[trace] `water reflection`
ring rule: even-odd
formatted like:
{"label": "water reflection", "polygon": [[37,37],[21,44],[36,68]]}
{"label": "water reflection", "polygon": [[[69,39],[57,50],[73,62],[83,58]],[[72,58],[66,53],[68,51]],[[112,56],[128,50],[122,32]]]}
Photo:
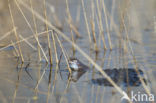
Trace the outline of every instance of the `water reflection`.
{"label": "water reflection", "polygon": [[71,81],[76,82],[80,79],[80,77],[84,75],[84,74],[87,72],[83,70],[81,71],[72,71],[71,76],[69,73],[68,78],[72,79],[71,80]]}
{"label": "water reflection", "polygon": [[[133,68],[121,68],[117,69],[115,68],[113,69],[107,69],[103,70],[116,84],[120,86],[121,85],[126,87],[129,86],[140,86],[142,84],[140,78],[141,76],[143,81],[146,85],[147,83],[145,77],[144,79],[144,74],[142,70],[140,69],[137,70]],[[88,67],[81,62],[77,59],[75,58],[71,58],[69,61],[69,65],[72,71],[72,73],[68,75],[68,79],[69,78],[72,80],[70,81],[77,82],[80,78],[80,77],[86,73],[89,69],[89,67]],[[112,86],[112,85],[106,78],[102,77],[101,78],[91,79],[91,83],[93,84],[106,86]],[[101,73],[99,72],[96,74],[101,75]]]}
{"label": "water reflection", "polygon": [[[127,68],[129,69],[125,68],[115,69],[117,68],[113,69],[108,69],[104,70],[107,75],[110,76],[110,77],[116,84],[120,86],[121,85],[126,87],[129,86],[140,86],[142,84],[140,79],[139,76],[141,76],[144,83],[147,84],[145,77],[144,79],[144,74],[142,70],[139,69],[137,72],[136,70],[132,68]],[[93,84],[99,85],[102,86],[100,85],[107,86],[112,86],[112,84],[105,78],[95,78],[97,79],[92,79],[91,82]]]}
{"label": "water reflection", "polygon": [[80,61],[78,59],[74,58],[70,58],[69,63],[69,65],[72,71],[72,73],[68,75],[68,79],[69,77],[71,81],[76,82],[80,79],[80,77],[86,73],[88,69],[89,71],[89,68]]}

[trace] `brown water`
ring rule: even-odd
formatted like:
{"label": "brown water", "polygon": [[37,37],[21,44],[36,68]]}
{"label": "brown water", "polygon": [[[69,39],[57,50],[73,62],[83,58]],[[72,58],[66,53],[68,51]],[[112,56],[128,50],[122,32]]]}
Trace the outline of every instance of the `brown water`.
{"label": "brown water", "polygon": [[[98,72],[80,52],[76,50],[75,56],[86,65],[91,68],[89,71],[84,73],[76,82],[68,81],[68,77],[69,73],[67,69],[67,65],[64,57],[62,57],[59,67],[56,63],[54,50],[52,51],[53,59],[53,64],[52,68],[49,64],[46,64],[44,57],[42,53],[42,60],[40,63],[38,60],[38,51],[33,48],[37,49],[37,41],[33,38],[27,39],[35,48],[30,47],[25,41],[20,43],[25,62],[21,63],[20,59],[16,56],[15,48],[12,46],[5,47],[11,43],[11,41],[16,42],[16,38],[13,32],[11,34],[2,40],[0,40],[0,103],[8,103],[12,102],[17,103],[46,103],[44,102],[53,103],[121,103],[126,103],[126,101],[121,101],[122,96],[114,87],[95,85],[89,81],[93,79],[99,78],[103,78]],[[156,95],[155,83],[156,75],[155,67],[156,59],[155,35],[156,33],[154,28],[156,23],[154,19],[156,16],[156,2],[153,0],[144,1],[139,0],[137,1],[131,1],[130,6],[126,6],[128,9],[129,22],[125,22],[128,27],[128,33],[133,52],[135,56],[138,66],[144,73],[146,77],[147,81],[147,85],[152,94]],[[117,32],[114,28],[110,31],[113,48],[112,52],[111,50],[104,51],[102,41],[99,36],[99,31],[97,23],[95,18],[96,25],[95,28],[96,36],[97,40],[101,40],[98,44],[101,48],[97,56],[92,48],[93,48],[93,43],[91,46],[89,43],[83,12],[81,4],[81,0],[69,0],[69,7],[74,23],[77,27],[82,37],[77,39],[76,44],[86,53],[98,64],[104,69],[121,68],[127,67],[131,68],[135,68],[135,64],[131,51],[130,47],[127,43],[128,52],[124,53],[122,48],[119,46],[124,47],[125,42],[117,36]],[[55,14],[60,22],[62,26],[63,32],[69,37],[71,37],[70,32],[69,26],[66,21],[67,17],[66,10],[65,12],[66,6],[65,0],[47,0],[47,13],[48,19],[52,24],[57,25],[56,21],[53,17],[53,15],[50,10],[49,5],[55,7]],[[17,29],[17,33],[21,35],[25,38],[29,37],[33,34],[24,19],[17,7],[15,3],[11,2],[11,8]],[[0,0],[0,4],[4,4],[0,8],[0,37],[3,37],[7,32],[12,30],[12,24],[10,16],[7,2],[3,0]],[[117,25],[118,31],[120,27],[120,21],[119,17],[120,13],[119,7],[124,10],[126,4],[122,0],[116,1],[113,13],[112,14],[112,10],[113,0],[105,0],[105,4],[108,11],[110,15],[114,15],[113,18],[114,21]],[[136,93],[146,93],[144,87],[142,85],[135,87],[136,86],[129,87],[119,86],[130,95],[132,90]],[[41,15],[43,16],[43,5],[42,0],[32,0],[34,9]],[[48,58],[48,49],[47,38],[46,34],[42,34],[39,36],[39,40],[43,49],[47,54]],[[69,57],[73,57],[72,46],[60,36],[59,37]],[[21,9],[28,20],[33,29],[34,30],[32,13],[25,8],[20,4]],[[91,15],[91,2],[88,0],[84,0],[87,14],[88,22]],[[37,32],[40,33],[45,31],[45,24],[38,19],[36,19],[37,25]],[[106,33],[106,27],[104,18],[104,14],[102,14],[102,18],[104,29],[104,34],[107,48],[109,48],[108,39]],[[58,42],[56,42],[58,57],[63,53],[60,47]],[[76,22],[78,8],[80,8],[80,21]],[[108,23],[111,29],[110,22],[110,17],[108,17]],[[30,6],[29,0],[24,0],[24,1]],[[122,32],[122,36],[125,37],[126,33]],[[142,102],[137,103],[150,103],[147,101]],[[53,70],[50,73],[50,68]],[[16,44],[15,47],[19,47]]]}

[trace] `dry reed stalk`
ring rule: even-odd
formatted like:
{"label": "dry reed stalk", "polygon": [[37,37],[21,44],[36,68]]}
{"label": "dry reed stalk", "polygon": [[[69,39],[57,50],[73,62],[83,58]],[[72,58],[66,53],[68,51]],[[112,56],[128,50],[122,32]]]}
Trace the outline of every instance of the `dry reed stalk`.
{"label": "dry reed stalk", "polygon": [[[103,41],[104,41],[102,36],[100,32],[97,33],[99,34],[98,41],[98,46],[101,47],[101,38],[103,43]],[[96,22],[97,22],[98,31],[100,31],[100,26],[97,14],[95,13]],[[104,47],[103,46],[103,48],[104,48]]]}
{"label": "dry reed stalk", "polygon": [[0,41],[4,39],[8,36],[12,34],[10,33],[14,33],[12,32],[16,31],[14,30],[18,28],[13,28],[12,30],[4,34],[3,35],[0,39]]}
{"label": "dry reed stalk", "polygon": [[93,0],[91,4],[92,13],[91,22],[90,20],[92,33],[93,38],[94,46],[95,51],[98,52],[99,51],[96,40],[95,28],[95,24],[94,19],[95,15],[94,17],[95,14],[94,11],[95,13],[94,8],[95,10],[94,4]]}
{"label": "dry reed stalk", "polygon": [[111,60],[112,58],[111,57],[112,51],[110,51],[108,57],[108,62],[106,68],[110,68]]}
{"label": "dry reed stalk", "polygon": [[22,72],[23,63],[22,61],[21,66],[19,69],[20,69],[18,73],[18,80],[17,80],[15,85],[16,85],[15,91],[14,91],[12,103],[15,103],[15,101],[17,94],[18,89],[20,81],[20,79]]}
{"label": "dry reed stalk", "polygon": [[[118,58],[119,56],[118,62],[119,60],[119,68],[122,67],[122,57],[123,45],[123,39],[121,39],[123,38],[119,39],[119,47],[118,51],[119,55]],[[122,35],[122,32],[121,33]]]}
{"label": "dry reed stalk", "polygon": [[98,15],[99,24],[98,27],[99,25],[100,34],[102,38],[103,44],[105,51],[107,49],[105,41],[104,32],[102,20],[101,16],[101,12],[99,2],[100,1],[96,0],[97,7]]}
{"label": "dry reed stalk", "polygon": [[46,4],[50,9],[52,16],[52,17],[54,20],[56,24],[55,26],[59,29],[62,30],[63,29],[62,25],[63,26],[61,23],[61,22],[58,17],[56,13],[55,12],[55,7],[49,3],[47,1]]}
{"label": "dry reed stalk", "polygon": [[[38,46],[37,44],[38,50],[38,54],[39,60],[40,62],[42,58],[41,57],[40,48],[41,50],[42,51],[44,56],[46,60],[47,63],[48,61],[48,60],[45,54],[43,49],[40,44],[38,36],[37,28],[35,14],[34,16],[34,11],[32,3],[32,0],[30,0],[31,10],[33,16],[33,20],[35,32],[35,35],[34,33],[35,37],[34,35],[35,39],[36,39]],[[46,32],[47,32],[47,31],[46,30]]]}
{"label": "dry reed stalk", "polygon": [[69,8],[68,1],[69,0],[66,0],[66,10],[68,17],[70,23],[72,23],[73,20],[72,19]]}
{"label": "dry reed stalk", "polygon": [[[146,85],[143,79],[143,77],[141,77],[139,72],[138,69],[138,64],[133,52],[133,51],[131,51],[131,55],[132,55],[135,66],[135,69],[137,73],[139,76],[139,78],[147,94],[150,96],[151,92],[147,86]],[[131,49],[132,50],[132,47],[130,47]],[[152,103],[154,103],[153,101]],[[130,43],[130,45],[131,45],[131,44]]]}
{"label": "dry reed stalk", "polygon": [[77,37],[81,37],[81,35],[77,29],[73,24],[68,22],[70,24],[70,28],[75,32],[76,36]]}
{"label": "dry reed stalk", "polygon": [[18,58],[20,54],[19,53],[15,45],[11,39],[11,43],[15,49],[16,55]]}
{"label": "dry reed stalk", "polygon": [[[37,77],[36,80],[37,78],[36,82],[37,80],[37,84],[40,79],[41,75],[41,64],[39,64],[37,72]],[[38,91],[39,91],[37,87],[34,91],[35,91],[35,96],[38,97],[37,94],[38,96]]]}
{"label": "dry reed stalk", "polygon": [[48,102],[49,100],[50,93],[51,85],[52,73],[52,65],[50,63],[50,69],[49,76],[48,85],[47,98],[46,103],[50,103]]}
{"label": "dry reed stalk", "polygon": [[[75,43],[74,36],[72,30],[71,31],[72,42]],[[73,57],[75,57],[75,53],[76,51],[74,46],[72,46],[73,53]]]}
{"label": "dry reed stalk", "polygon": [[96,40],[96,38],[95,34],[96,36],[95,31],[95,21],[94,23],[93,19],[90,21],[91,25],[92,34],[93,38],[94,46],[95,51],[98,51]]}
{"label": "dry reed stalk", "polygon": [[[72,24],[73,20],[72,22],[72,18],[69,10],[68,0],[66,0],[66,5],[67,9],[66,9],[68,17],[67,23],[68,22],[70,28],[70,32],[72,40],[74,43],[74,38],[72,30],[76,30],[78,29],[74,28],[74,26]],[[75,49],[72,45],[73,53],[73,57],[75,54]],[[80,36],[78,32],[79,31],[76,31],[77,36]]]}
{"label": "dry reed stalk", "polygon": [[[93,64],[92,72],[93,70],[92,75],[93,80],[95,76],[95,66]],[[95,52],[95,56],[94,63],[95,61],[95,64],[98,59],[98,52]]]}
{"label": "dry reed stalk", "polygon": [[[62,52],[59,58],[58,67],[59,71],[60,71],[60,66],[61,61],[63,53]],[[63,78],[61,72],[60,72],[59,73],[61,78],[63,81]]]}
{"label": "dry reed stalk", "polygon": [[105,17],[105,23],[106,21],[105,25],[106,23],[106,28],[108,40],[110,48],[111,51],[112,49],[112,45],[111,41],[110,32],[108,24],[107,13],[105,7],[106,9],[105,5],[104,0],[101,0],[103,8],[104,15]]}
{"label": "dry reed stalk", "polygon": [[54,93],[54,90],[57,79],[58,67],[59,67],[57,63],[56,65],[55,74],[53,84],[51,93]]}
{"label": "dry reed stalk", "polygon": [[77,29],[73,24],[73,20],[70,13],[68,2],[68,0],[66,0],[66,13],[67,11],[68,20],[67,21],[70,27],[70,29],[72,29],[75,33],[77,37],[80,37],[81,36]]}
{"label": "dry reed stalk", "polygon": [[[126,32],[126,39],[128,40],[128,44],[130,49],[131,56],[132,54],[133,62],[134,62],[136,71],[140,77],[140,80],[144,88],[146,93],[149,95],[150,95],[151,91],[150,92],[150,87],[146,86],[146,85],[143,80],[143,79],[140,75],[138,71],[138,66],[139,68],[138,63],[136,59],[136,56],[134,54],[131,42],[130,41],[128,34],[128,31],[126,26],[124,22],[124,28]],[[137,31],[138,30],[140,32],[139,30],[141,29],[139,28],[139,26],[140,28],[139,23],[137,19],[139,18],[136,18],[137,22],[136,20],[136,25],[138,25]],[[151,78],[151,80],[155,80],[154,79],[152,74],[150,74],[149,78]],[[135,16],[137,17],[138,16],[135,10],[133,11],[135,15],[136,14]],[[146,65],[147,65],[146,60],[145,62],[143,57],[143,60],[145,64]],[[128,4],[129,2],[132,3],[131,0],[129,0]],[[146,72],[149,73],[148,69]],[[154,103],[154,101],[151,102]],[[144,75],[145,77],[145,74]]]}
{"label": "dry reed stalk", "polygon": [[[83,103],[87,103],[86,99],[87,101],[86,95],[88,95],[88,90],[85,88],[86,87],[89,85],[85,83],[81,85],[83,86],[81,87],[84,87],[84,88],[81,89],[83,92],[80,93],[81,98],[83,101]],[[85,80],[89,80],[90,79],[88,75],[90,73],[86,72],[85,75],[86,75],[84,79]]]}
{"label": "dry reed stalk", "polygon": [[81,7],[82,6],[78,5],[77,12],[76,20],[77,28],[79,26],[80,16],[80,11]]}
{"label": "dry reed stalk", "polygon": [[[117,23],[116,25],[114,21],[112,17],[112,26],[114,29],[118,38],[121,38],[121,35],[118,28]],[[108,11],[106,7],[105,10],[107,14],[108,17],[111,18],[111,16]]]}
{"label": "dry reed stalk", "polygon": [[37,28],[36,21],[33,10],[34,8],[33,7],[32,0],[28,0],[30,1],[32,15],[33,17],[33,21],[35,32],[35,38],[37,42],[38,46],[37,44],[38,50],[38,56],[40,62],[41,60],[41,56],[40,49],[39,46],[40,48],[39,44],[40,46],[39,40],[37,35],[36,37],[37,33]]}
{"label": "dry reed stalk", "polygon": [[[123,20],[123,24],[126,34],[126,38],[128,42],[127,46],[128,45],[129,46],[131,55],[132,55],[133,60],[135,65],[135,69],[137,73],[139,76],[139,78],[147,94],[150,95],[151,93],[147,86],[146,85],[143,79],[143,77],[141,77],[139,72],[138,69],[138,64],[135,56],[133,51],[131,43],[130,43],[128,34],[126,26],[124,22],[124,19],[121,20]],[[153,101],[153,103],[154,103],[154,102]]]}
{"label": "dry reed stalk", "polygon": [[[123,49],[122,55],[123,53],[122,57],[123,55],[123,59],[127,59],[125,60],[123,60],[123,66],[124,68],[126,64],[126,68],[128,68],[128,63],[128,58],[126,58],[125,53],[128,53],[128,47],[127,46],[128,42],[127,38],[124,42],[124,39],[122,39]],[[121,20],[123,22],[121,22],[123,26],[124,29],[125,27],[124,19],[126,19],[124,17],[126,16],[122,16],[122,15],[126,15],[127,11],[125,10],[126,11],[122,14],[121,12]],[[128,77],[127,79],[127,83],[130,83],[128,81]],[[128,69],[127,71],[127,77],[128,75]],[[124,38],[124,33],[123,36]],[[126,63],[125,61],[126,61],[127,61]],[[126,29],[127,31],[127,28]]]}
{"label": "dry reed stalk", "polygon": [[33,34],[34,34],[34,32],[29,22],[24,14],[17,1],[18,0],[14,0],[17,7],[21,13],[27,24]]}
{"label": "dry reed stalk", "polygon": [[47,64],[43,70],[43,72],[41,76],[37,82],[35,89],[36,90],[37,90],[40,83],[43,78],[46,71],[47,68],[48,70],[48,66]]}
{"label": "dry reed stalk", "polygon": [[104,64],[106,59],[106,53],[105,51],[101,62],[101,67],[104,68]]}
{"label": "dry reed stalk", "polygon": [[57,51],[55,39],[53,31],[51,31],[52,38],[53,44],[55,55],[56,63],[58,64],[59,63]]}
{"label": "dry reed stalk", "polygon": [[97,14],[94,16],[96,16],[97,26],[98,24],[99,35],[98,42],[98,46],[101,47],[101,39],[102,39],[104,51],[107,50],[105,48],[107,47],[104,45],[105,43],[104,35],[102,35],[100,27],[100,25]]}
{"label": "dry reed stalk", "polygon": [[[125,92],[118,86],[116,84],[102,69],[101,67],[94,62],[95,61],[91,59],[90,56],[87,55],[79,46],[74,43],[63,33],[54,26],[49,22],[48,21],[48,26],[54,30],[56,31],[54,32],[56,32],[71,44],[86,58],[90,63],[94,65],[99,72],[101,72],[102,75],[115,87],[115,90],[116,88],[118,92],[124,96],[127,96],[126,92]],[[35,11],[34,12],[34,13],[38,19],[39,19],[43,22],[45,22],[44,18]],[[30,10],[29,6],[26,5],[23,1],[19,1],[19,3],[29,11],[31,11],[31,8]],[[129,96],[128,99],[130,100]]]}
{"label": "dry reed stalk", "polygon": [[41,75],[41,72],[42,64],[39,64],[38,69],[36,70],[38,70],[37,75],[37,79],[38,81]]}
{"label": "dry reed stalk", "polygon": [[[24,39],[18,41],[13,44],[17,45],[19,43],[24,42],[24,41],[32,38],[36,36],[34,34],[31,36],[27,37]],[[8,44],[8,45],[2,48],[0,48],[0,52],[1,51],[9,47],[10,46],[14,46],[12,44]],[[40,32],[42,33],[38,33],[37,37],[38,36],[45,34],[47,32]],[[43,54],[45,55],[44,51]],[[51,31],[50,29],[49,32]],[[42,49],[41,48],[41,50],[42,50]]]}
{"label": "dry reed stalk", "polygon": [[[35,91],[34,88],[31,88],[26,85],[25,85],[21,83],[19,83],[19,84],[21,87],[26,88],[32,91],[33,92],[35,92]],[[13,85],[15,85],[17,84],[13,81],[9,79],[5,78],[0,78],[8,82]],[[36,92],[44,95],[47,95],[47,93],[39,90],[37,91]]]}
{"label": "dry reed stalk", "polygon": [[[8,5],[11,18],[13,28],[17,28],[15,26],[14,19],[12,13],[11,7],[10,4],[10,0],[8,0]],[[16,44],[18,45],[18,48],[19,52],[22,62],[24,62],[24,60],[21,48],[20,43]],[[19,39],[16,29],[14,29],[14,33],[16,38],[17,43],[19,40]]]}
{"label": "dry reed stalk", "polygon": [[[27,20],[26,16],[24,15],[24,13],[20,7],[18,3],[17,0],[15,0],[15,2],[17,7],[21,13],[28,26],[33,34],[33,35],[37,35],[35,38],[38,44],[38,48],[37,48],[39,51],[38,51],[38,55],[40,55],[40,49],[41,49],[42,52],[43,53],[44,57],[47,60],[47,58],[39,42],[39,39],[38,39],[38,34],[35,34],[34,31],[32,28],[28,20]],[[39,49],[39,48],[41,48]],[[40,57],[40,56],[39,56]]]}
{"label": "dry reed stalk", "polygon": [[82,0],[81,1],[82,6],[83,10],[83,13],[85,20],[86,27],[89,39],[90,45],[92,44],[91,36],[89,26],[87,17],[86,12],[84,5],[84,1]]}
{"label": "dry reed stalk", "polygon": [[[47,102],[50,100],[48,98],[52,96],[53,96],[54,92],[54,88],[58,86],[55,85],[57,80],[58,67],[58,63],[57,62],[55,71],[54,76],[55,74],[54,78],[52,88],[50,93],[50,89],[48,90],[49,92],[49,97],[47,98]],[[51,96],[50,94],[51,92]]]}
{"label": "dry reed stalk", "polygon": [[69,66],[68,61],[69,57],[67,57],[66,53],[63,46],[62,45],[61,41],[59,39],[57,34],[55,34],[55,35],[60,46],[62,50],[62,52],[65,58],[67,64],[67,68],[71,74],[71,72],[72,72]]}
{"label": "dry reed stalk", "polygon": [[64,98],[64,94],[66,94],[68,89],[70,85],[71,80],[69,79],[68,78],[67,84],[64,91],[63,91],[62,95],[60,99],[60,103],[65,103],[63,102]]}
{"label": "dry reed stalk", "polygon": [[113,29],[113,25],[112,27],[113,24],[112,23],[113,17],[114,19],[114,14],[116,5],[114,4],[116,4],[116,0],[113,0],[112,3],[112,5],[110,17],[110,31],[114,30]]}
{"label": "dry reed stalk", "polygon": [[19,37],[27,43],[33,50],[37,50],[37,48],[35,47],[27,40],[21,35],[19,33]]}
{"label": "dry reed stalk", "polygon": [[96,103],[98,103],[98,98],[101,91],[100,90],[101,87],[99,86],[97,86],[97,89],[95,95],[96,95],[95,102]]}
{"label": "dry reed stalk", "polygon": [[56,27],[61,30],[63,30],[63,26],[61,22],[61,20],[60,22],[56,14],[57,13],[52,13],[54,14],[53,17],[56,24]]}
{"label": "dry reed stalk", "polygon": [[52,64],[52,58],[53,60],[51,48],[50,39],[48,31],[49,31],[47,23],[48,18],[47,18],[46,5],[46,1],[44,0],[43,2],[44,14],[46,22],[45,23],[47,34],[48,46],[49,58],[51,66]]}
{"label": "dry reed stalk", "polygon": [[[128,86],[127,86],[127,94],[128,94],[128,96],[130,96],[130,91],[131,91],[131,89],[129,85],[129,80],[128,77],[129,77],[129,73],[128,73],[128,57],[127,56],[125,56],[125,52],[127,54],[127,51],[126,52],[125,51],[123,52],[123,64],[124,66],[122,67],[127,68],[126,70],[126,76],[127,76],[127,79],[126,82],[127,82]],[[124,43],[126,45],[126,43]],[[126,47],[127,50],[127,47]],[[125,49],[124,49],[125,50]]]}
{"label": "dry reed stalk", "polygon": [[[147,94],[150,96],[151,92],[147,86],[146,85],[143,79],[143,77],[141,77],[139,72],[138,69],[138,64],[134,55],[133,53],[133,58],[135,66],[135,69],[137,73],[139,76],[139,78]],[[151,102],[154,103],[154,101]]]}

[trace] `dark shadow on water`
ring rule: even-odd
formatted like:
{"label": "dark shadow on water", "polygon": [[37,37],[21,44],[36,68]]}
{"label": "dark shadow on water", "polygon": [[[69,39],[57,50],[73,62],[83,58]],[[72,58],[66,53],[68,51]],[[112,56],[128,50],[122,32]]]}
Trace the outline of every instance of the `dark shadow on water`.
{"label": "dark shadow on water", "polygon": [[[139,77],[140,74],[141,77],[143,77],[143,73],[144,74],[142,70],[139,69],[139,71],[138,69],[139,75],[138,74],[135,69],[131,68],[122,68],[118,69],[114,68],[116,69],[106,69],[104,70],[107,75],[110,76],[110,77],[116,84],[120,86],[121,85],[126,87],[129,86],[140,86],[142,84]],[[112,84],[105,78],[98,78],[94,79],[91,79],[91,83],[96,85],[105,86],[112,86]],[[147,84],[146,80],[147,79],[143,78],[144,83]]]}
{"label": "dark shadow on water", "polygon": [[83,71],[72,71],[71,75],[69,75],[68,74],[68,79],[69,77],[70,76],[71,79],[70,80],[74,82],[77,82],[80,78],[82,76],[87,72],[84,70],[85,71],[81,70]]}

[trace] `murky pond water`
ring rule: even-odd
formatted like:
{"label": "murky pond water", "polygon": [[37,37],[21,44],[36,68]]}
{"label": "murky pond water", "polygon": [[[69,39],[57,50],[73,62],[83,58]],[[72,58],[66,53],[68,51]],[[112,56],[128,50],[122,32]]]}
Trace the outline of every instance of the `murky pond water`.
{"label": "murky pond water", "polygon": [[[52,66],[50,63],[46,25],[41,18],[44,18],[44,4],[43,0],[22,0],[18,2],[10,1],[10,10],[9,11],[8,1],[0,0],[0,4],[3,4],[3,6],[0,5],[0,103],[46,103],[44,102],[51,103],[129,103],[126,99],[122,100],[123,95],[113,86],[101,72],[97,70],[96,66],[91,63],[79,50],[74,48],[65,38],[48,24],[49,35],[51,47]],[[105,6],[102,0],[84,0],[84,7],[86,12],[86,16],[91,37],[91,45],[84,15],[84,11],[81,0],[67,0],[68,2],[66,5],[66,0],[46,0],[47,19],[59,30],[67,36],[72,41],[74,37],[75,44],[79,46],[94,62],[98,64],[107,75],[131,98],[133,93],[137,95],[134,103],[150,103],[148,94],[156,96],[155,82],[156,76],[155,63],[156,65],[156,43],[155,39],[156,35],[156,4],[155,0],[140,0],[136,1],[128,0],[126,2],[123,0],[104,0]],[[72,73],[69,72],[68,68],[69,58],[71,57],[77,58],[80,62],[80,68],[73,66],[79,70],[73,70],[71,66]],[[19,44],[16,40],[16,31],[19,37],[21,51],[23,55],[24,61],[22,64],[19,48]],[[72,23],[70,23],[68,10],[66,9],[69,4],[69,9],[72,19]],[[36,12],[32,14],[30,1],[32,1],[33,8]],[[10,11],[11,10],[15,27],[12,26],[12,20],[10,15]],[[143,94],[147,95],[147,99],[145,98],[137,100]],[[95,37],[98,50],[98,53],[95,49]],[[110,47],[109,38],[108,33],[111,38],[111,45]],[[35,36],[36,33],[38,36],[39,44]],[[93,30],[93,21],[96,27]],[[34,25],[34,21],[36,21],[36,28]],[[109,49],[104,49],[105,45]],[[38,12],[40,16],[36,16]],[[39,57],[39,53],[41,54],[41,58]],[[49,62],[45,63],[47,59]],[[103,43],[103,37],[105,40]],[[112,45],[112,51],[110,49]],[[155,103],[156,100],[152,102]]]}

